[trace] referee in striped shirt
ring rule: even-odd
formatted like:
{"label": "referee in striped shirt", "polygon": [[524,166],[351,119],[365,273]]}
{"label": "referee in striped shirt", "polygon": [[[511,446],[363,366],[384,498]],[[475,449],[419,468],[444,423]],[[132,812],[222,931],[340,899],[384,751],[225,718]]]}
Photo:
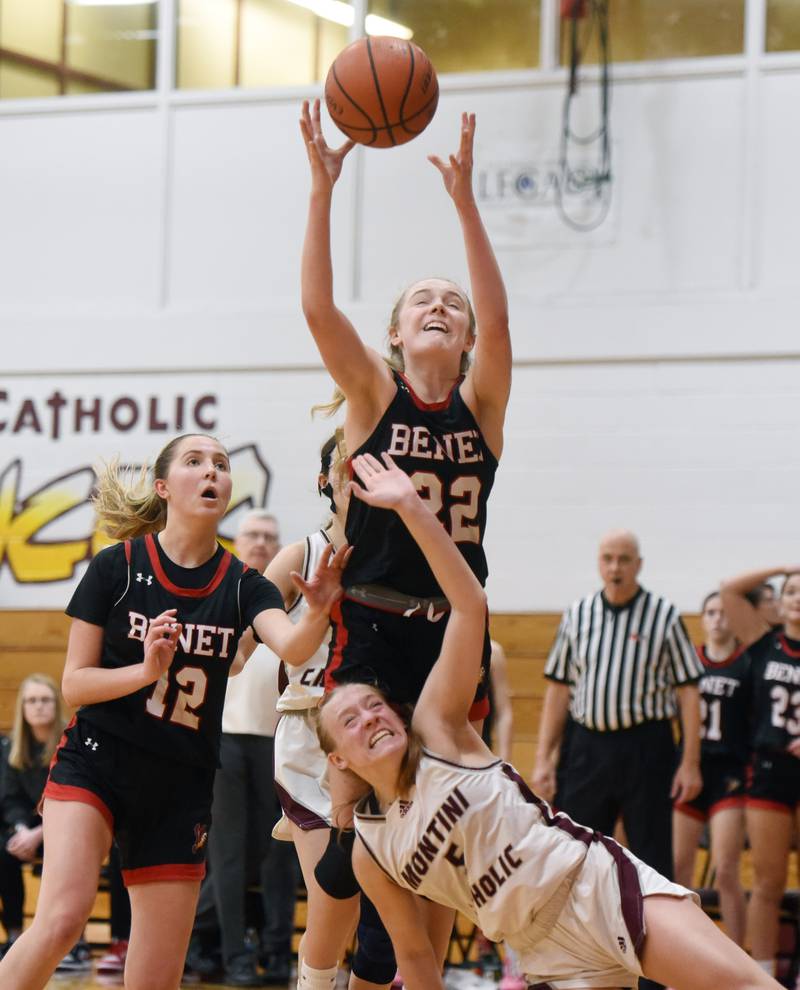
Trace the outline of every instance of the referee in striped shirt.
{"label": "referee in striped shirt", "polygon": [[[636,537],[628,531],[613,531],[602,539],[599,550],[599,569],[604,589],[578,600],[565,613],[545,668],[547,683],[532,785],[545,799],[553,800],[561,740],[568,713],[573,721],[567,746],[565,780],[558,796],[558,807],[582,824],[610,835],[621,814],[631,851],[665,876],[672,876],[671,800],[686,802],[698,794],[702,785],[699,767],[700,721],[698,682],[703,670],[678,612],[668,600],[642,588],[637,581],[642,562]],[[682,755],[678,767],[671,720],[679,713],[683,738]]]}

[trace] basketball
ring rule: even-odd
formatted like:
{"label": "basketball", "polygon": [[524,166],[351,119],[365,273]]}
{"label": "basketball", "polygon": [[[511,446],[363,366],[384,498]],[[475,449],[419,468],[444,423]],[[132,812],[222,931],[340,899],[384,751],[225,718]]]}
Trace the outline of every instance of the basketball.
{"label": "basketball", "polygon": [[376,36],[361,38],[342,50],[331,65],[325,83],[325,100],[330,116],[339,129],[352,140],[369,147],[386,148],[404,144],[422,132],[435,115],[439,94],[438,81],[433,65],[420,47],[411,42],[393,37]]}

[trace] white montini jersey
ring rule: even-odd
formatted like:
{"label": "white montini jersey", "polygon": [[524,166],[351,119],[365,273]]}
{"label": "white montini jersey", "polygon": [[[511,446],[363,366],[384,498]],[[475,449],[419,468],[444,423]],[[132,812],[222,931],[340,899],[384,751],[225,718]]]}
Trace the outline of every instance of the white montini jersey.
{"label": "white montini jersey", "polygon": [[[283,689],[277,704],[277,712],[301,711],[316,707],[319,703],[324,691],[324,674],[328,653],[328,635],[316,651],[304,664],[297,666],[284,664],[282,680]],[[306,580],[314,573],[323,551],[330,541],[324,531],[320,530],[305,538],[305,549],[302,576]],[[296,624],[308,608],[305,598],[301,594],[287,611],[291,620]]]}
{"label": "white montini jersey", "polygon": [[365,798],[356,809],[355,829],[376,862],[397,884],[434,901],[456,908],[478,925],[491,941],[500,941],[524,931],[527,944],[535,934],[542,938],[552,927],[565,904],[575,878],[593,843],[613,844],[621,855],[622,851],[614,842],[572,822],[566,815],[556,814],[530,791],[513,768],[499,761],[477,769],[456,765],[425,750],[409,801],[395,800],[384,815],[369,810],[375,799]]}

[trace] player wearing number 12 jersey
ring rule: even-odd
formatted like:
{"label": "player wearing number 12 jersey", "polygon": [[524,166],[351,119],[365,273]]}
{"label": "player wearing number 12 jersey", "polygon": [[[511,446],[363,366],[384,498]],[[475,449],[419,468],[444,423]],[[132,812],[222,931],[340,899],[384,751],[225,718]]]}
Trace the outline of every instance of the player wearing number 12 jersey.
{"label": "player wearing number 12 jersey", "polygon": [[319,645],[327,629],[330,604],[341,593],[340,572],[344,555],[324,557],[312,580],[294,579],[311,607],[296,625],[289,620],[276,587],[248,570],[217,543],[217,527],[229,504],[232,488],[229,456],[218,440],[201,434],[172,439],[156,458],[151,477],[134,481],[112,463],[99,477],[96,504],[101,527],[124,542],[97,555],[68,608],[72,621],[62,684],[65,701],[78,710],[54,754],[43,798],[44,858],[42,883],[34,921],[0,962],[0,987],[41,989],[82,930],[95,899],[100,867],[116,838],[130,895],[132,920],[124,983],[133,990],[179,985],[195,911],[209,829],[213,778],[217,760],[226,678],[234,664],[241,666],[238,638],[247,625],[273,650],[294,664],[304,661]]}

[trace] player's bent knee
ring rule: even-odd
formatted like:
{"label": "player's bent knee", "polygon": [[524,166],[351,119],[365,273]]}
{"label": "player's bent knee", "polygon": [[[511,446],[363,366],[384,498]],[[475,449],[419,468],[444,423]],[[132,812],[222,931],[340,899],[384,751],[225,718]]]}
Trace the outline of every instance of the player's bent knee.
{"label": "player's bent knee", "polygon": [[371,958],[358,950],[352,962],[352,973],[362,981],[380,985],[392,984],[397,968],[394,961],[388,963],[385,959]]}
{"label": "player's bent knee", "polygon": [[61,910],[37,912],[33,924],[36,928],[39,939],[45,937],[49,943],[55,947],[62,947],[66,953],[79,940],[82,934],[88,913],[72,911]]}
{"label": "player's bent knee", "polygon": [[331,897],[339,900],[348,899],[356,895],[359,889],[352,867],[352,852],[355,836],[355,832],[340,832],[333,829],[324,853],[314,870],[315,879],[323,891]]}
{"label": "player's bent knee", "polygon": [[397,965],[391,940],[382,923],[374,906],[368,899],[362,896],[362,905],[361,916],[358,927],[358,945],[352,961],[352,971],[359,979],[379,985],[391,983],[395,974]]}

